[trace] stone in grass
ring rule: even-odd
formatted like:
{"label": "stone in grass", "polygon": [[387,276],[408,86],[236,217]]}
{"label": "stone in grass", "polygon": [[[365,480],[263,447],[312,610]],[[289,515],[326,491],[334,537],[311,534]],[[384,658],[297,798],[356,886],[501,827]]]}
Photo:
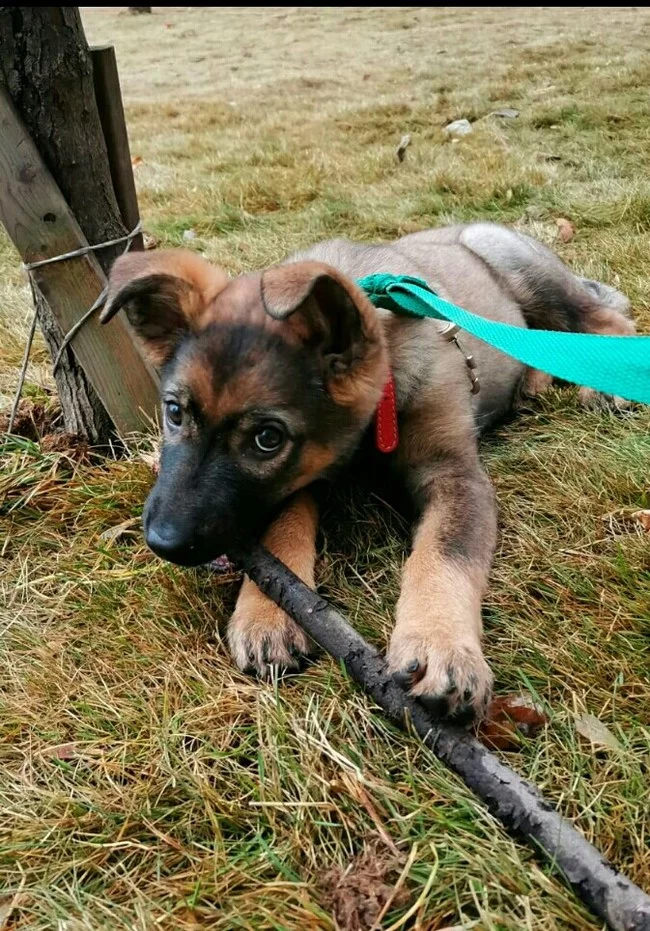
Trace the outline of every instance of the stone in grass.
{"label": "stone in grass", "polygon": [[472,132],[473,130],[471,123],[466,119],[460,119],[452,122],[445,126],[444,130],[448,135],[459,136],[463,136]]}
{"label": "stone in grass", "polygon": [[191,229],[186,229],[183,233],[183,237],[182,237],[184,241],[192,241],[197,238],[197,234],[195,230]]}

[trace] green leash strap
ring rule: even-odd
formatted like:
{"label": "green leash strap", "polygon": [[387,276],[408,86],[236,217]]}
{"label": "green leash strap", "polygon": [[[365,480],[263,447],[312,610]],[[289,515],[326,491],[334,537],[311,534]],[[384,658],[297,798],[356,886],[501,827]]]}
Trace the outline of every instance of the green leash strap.
{"label": "green leash strap", "polygon": [[357,283],[365,292],[373,304],[399,314],[450,321],[477,338],[525,364],[562,380],[589,387],[603,393],[650,405],[650,336],[612,336],[529,329],[489,320],[469,312],[441,298],[433,292],[423,280],[414,277],[376,274],[359,279]]}

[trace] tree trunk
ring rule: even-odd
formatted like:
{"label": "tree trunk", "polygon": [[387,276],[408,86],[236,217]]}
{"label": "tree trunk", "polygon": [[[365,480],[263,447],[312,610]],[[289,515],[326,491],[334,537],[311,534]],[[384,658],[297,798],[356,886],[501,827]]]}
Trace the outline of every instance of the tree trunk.
{"label": "tree trunk", "polygon": [[[94,244],[122,236],[127,232],[122,221],[113,188],[108,159],[94,92],[92,61],[77,7],[0,7],[0,80],[4,82],[42,157],[68,203],[89,243]],[[55,376],[66,429],[82,435],[95,445],[107,443],[114,434],[113,425],[94,389],[76,361],[72,349],[67,348]],[[45,302],[39,298],[36,304],[43,335],[54,358],[64,335]],[[98,261],[106,271],[122,247],[97,251]]]}

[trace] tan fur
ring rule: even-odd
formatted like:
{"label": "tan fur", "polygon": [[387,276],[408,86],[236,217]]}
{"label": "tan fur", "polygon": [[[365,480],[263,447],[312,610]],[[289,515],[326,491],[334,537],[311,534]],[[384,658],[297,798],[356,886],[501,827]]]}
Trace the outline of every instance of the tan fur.
{"label": "tan fur", "polygon": [[[481,651],[481,601],[486,588],[490,560],[484,561],[480,548],[461,559],[445,552],[442,541],[450,537],[448,509],[455,494],[462,493],[461,480],[452,475],[447,488],[439,488],[439,498],[427,507],[414,540],[413,551],[405,566],[396,614],[396,625],[390,640],[387,656],[389,667],[394,673],[403,670],[414,660],[420,665],[413,677],[413,694],[445,696],[449,711],[454,712],[467,705],[480,717],[490,694],[492,677]],[[490,515],[489,507],[473,531],[476,537],[490,556],[496,539],[496,514]],[[444,478],[438,475],[438,485],[444,484]],[[468,474],[474,469],[470,464]]]}
{"label": "tan fur", "polygon": [[215,391],[213,372],[208,360],[196,360],[178,373],[178,377],[189,387],[201,410],[213,423],[219,423],[229,416],[247,408],[259,405],[271,407],[282,402],[282,396],[271,389],[265,376],[265,367],[252,365],[240,370],[219,392]]}
{"label": "tan fur", "polygon": [[366,352],[354,367],[353,371],[332,376],[329,381],[329,391],[336,403],[349,408],[356,417],[363,418],[370,416],[375,409],[388,376],[388,359],[386,351],[384,332],[375,309],[361,289],[331,266],[324,263],[306,261],[298,263],[275,266],[265,271],[262,276],[261,289],[264,304],[267,310],[280,320],[286,320],[301,340],[308,340],[313,330],[313,322],[305,315],[295,311],[307,302],[315,280],[326,275],[338,283],[356,305],[366,343]]}
{"label": "tan fur", "polygon": [[481,597],[486,585],[485,575],[479,571],[471,572],[442,558],[426,535],[421,533],[413,553],[406,564],[396,614],[396,623],[388,649],[388,668],[395,673],[405,669],[416,659],[420,665],[413,675],[411,690],[415,696],[445,696],[448,711],[454,713],[467,705],[479,717],[483,714],[492,687],[492,675],[481,651]]}
{"label": "tan fur", "polygon": [[116,293],[126,283],[140,277],[161,274],[175,277],[191,286],[183,305],[183,311],[186,316],[197,328],[203,325],[202,316],[211,303],[230,281],[224,270],[208,262],[198,254],[184,249],[165,250],[140,252],[131,252],[117,259],[111,271],[111,292]]}
{"label": "tan fur", "polygon": [[307,442],[301,455],[300,471],[296,481],[293,486],[293,490],[297,490],[303,488],[332,465],[336,458],[336,449],[323,444],[312,442]]}
{"label": "tan fur", "polygon": [[205,359],[194,360],[191,365],[183,366],[178,373],[178,380],[187,386],[191,395],[198,406],[202,414],[214,417],[216,413],[213,409],[214,403],[213,375],[212,368]]}
{"label": "tan fur", "polygon": [[[271,674],[271,666],[296,667],[298,657],[310,652],[310,644],[307,637],[294,621],[265,596],[259,590],[249,579],[244,579],[235,610],[228,627],[228,641],[234,660],[241,669],[253,667],[266,674]],[[308,585],[314,587],[314,571],[316,556],[315,544],[318,516],[316,504],[309,492],[300,492],[291,499],[287,507],[267,531],[263,539],[264,545]]]}

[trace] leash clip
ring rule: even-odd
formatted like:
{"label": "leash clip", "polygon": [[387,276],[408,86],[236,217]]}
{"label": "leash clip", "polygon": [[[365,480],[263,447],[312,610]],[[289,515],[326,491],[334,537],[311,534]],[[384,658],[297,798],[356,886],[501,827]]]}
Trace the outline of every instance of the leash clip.
{"label": "leash clip", "polygon": [[470,380],[472,394],[477,394],[480,389],[480,384],[478,376],[476,359],[472,355],[465,352],[458,338],[460,327],[452,322],[449,322],[439,330],[440,335],[448,342],[454,343],[463,356],[467,368],[468,376]]}

